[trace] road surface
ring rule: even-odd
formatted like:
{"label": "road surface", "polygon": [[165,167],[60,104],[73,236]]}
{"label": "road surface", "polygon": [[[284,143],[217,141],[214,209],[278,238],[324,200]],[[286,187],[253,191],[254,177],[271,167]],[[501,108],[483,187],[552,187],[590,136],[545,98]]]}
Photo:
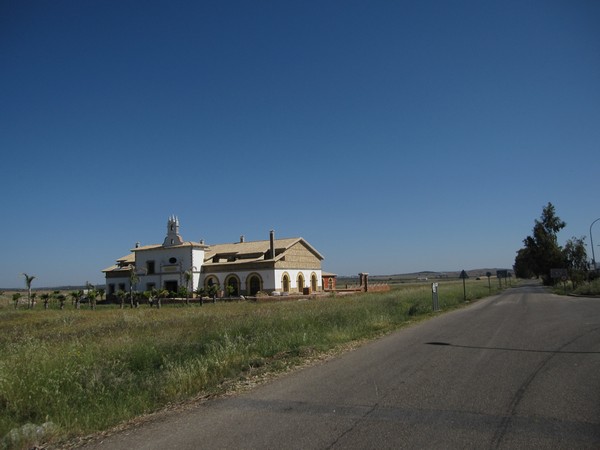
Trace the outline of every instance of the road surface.
{"label": "road surface", "polygon": [[541,287],[530,285],[510,289],[499,295],[475,303],[464,309],[442,314],[426,322],[407,328],[319,365],[300,370],[237,396],[205,402],[187,412],[165,415],[144,425],[90,444],[85,449],[262,449],[471,448],[475,449],[518,448],[600,448],[600,299],[564,297],[550,294]]}

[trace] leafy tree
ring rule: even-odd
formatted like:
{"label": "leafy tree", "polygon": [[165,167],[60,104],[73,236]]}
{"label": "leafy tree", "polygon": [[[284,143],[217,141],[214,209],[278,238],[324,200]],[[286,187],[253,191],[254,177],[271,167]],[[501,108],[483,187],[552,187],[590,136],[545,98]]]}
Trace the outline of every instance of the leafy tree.
{"label": "leafy tree", "polygon": [[220,285],[217,283],[212,283],[214,284],[210,284],[208,288],[208,292],[209,296],[211,296],[213,300],[213,303],[216,303],[216,299],[217,295],[220,290]]}
{"label": "leafy tree", "polygon": [[203,297],[208,294],[207,293],[205,288],[201,286],[199,286],[196,291],[196,293],[199,299],[199,302],[200,306],[203,306]]}
{"label": "leafy tree", "polygon": [[20,299],[22,295],[21,293],[15,293],[12,295],[12,299],[14,302],[14,308],[16,309],[18,308],[18,304]]}
{"label": "leafy tree", "polygon": [[228,295],[228,297],[232,297],[236,291],[236,287],[230,284],[226,286],[226,290]]}
{"label": "leafy tree", "polygon": [[98,288],[97,290],[100,301],[102,301],[104,297],[105,293],[106,292],[104,288]]}
{"label": "leafy tree", "polygon": [[31,288],[32,281],[37,277],[33,275],[29,275],[25,273],[21,273],[25,278],[25,282],[28,292],[28,308],[32,308],[33,304],[32,306],[31,293],[32,295]]}
{"label": "leafy tree", "polygon": [[517,252],[514,266],[515,272],[518,276],[522,277],[529,274],[542,279],[545,285],[551,284],[550,270],[553,268],[559,268],[564,267],[565,263],[564,256],[557,240],[557,233],[567,225],[557,216],[553,205],[549,202],[543,209],[540,220],[535,220],[532,236],[527,236],[523,242],[525,247]]}
{"label": "leafy tree", "polygon": [[579,238],[573,237],[567,241],[563,249],[563,254],[568,272],[574,288],[579,284],[585,280],[586,273],[589,269],[589,265],[584,241],[586,237]]}

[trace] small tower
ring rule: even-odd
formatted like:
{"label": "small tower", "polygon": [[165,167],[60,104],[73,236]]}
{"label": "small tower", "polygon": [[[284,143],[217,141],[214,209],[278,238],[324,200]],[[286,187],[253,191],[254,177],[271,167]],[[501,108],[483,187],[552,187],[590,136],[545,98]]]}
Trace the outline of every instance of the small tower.
{"label": "small tower", "polygon": [[173,216],[169,217],[167,225],[167,235],[163,243],[163,247],[167,247],[172,246],[179,245],[183,243],[183,239],[179,234],[179,222],[177,217],[173,215]]}

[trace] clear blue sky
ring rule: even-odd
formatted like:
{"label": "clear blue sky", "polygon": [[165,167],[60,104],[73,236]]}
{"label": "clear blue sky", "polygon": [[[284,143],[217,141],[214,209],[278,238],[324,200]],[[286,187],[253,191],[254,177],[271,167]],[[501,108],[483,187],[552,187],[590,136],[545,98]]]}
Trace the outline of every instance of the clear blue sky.
{"label": "clear blue sky", "polygon": [[[168,215],[178,215],[184,239],[214,243],[266,239],[271,228],[278,237],[304,237],[326,257],[322,269],[340,274],[388,274],[428,270],[444,271],[488,267],[512,267],[515,255],[548,201],[567,224],[559,239],[588,235],[590,223],[599,216],[600,99],[600,2],[596,1],[190,1],[37,1],[7,0],[0,2],[0,144],[1,154],[0,287],[23,287],[21,272],[37,275],[34,287],[103,282],[101,271],[139,242],[147,244],[163,242]],[[600,244],[600,222],[595,240]]]}

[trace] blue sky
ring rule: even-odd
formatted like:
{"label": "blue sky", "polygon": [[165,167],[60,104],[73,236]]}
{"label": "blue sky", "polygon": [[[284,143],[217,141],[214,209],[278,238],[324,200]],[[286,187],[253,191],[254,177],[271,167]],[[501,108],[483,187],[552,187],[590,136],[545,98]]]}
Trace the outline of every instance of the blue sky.
{"label": "blue sky", "polygon": [[598,200],[600,149],[600,3],[596,1],[179,1],[4,1],[0,3],[0,146],[2,150],[0,287],[23,286],[22,272],[36,275],[37,286],[103,282],[101,271],[135,244],[162,243],[169,214],[179,216],[183,238],[214,243],[267,239],[270,228],[280,237],[304,237],[325,256],[323,269],[343,275],[364,272],[378,274],[513,266],[515,254],[548,201],[567,224],[559,238],[588,235],[591,222],[600,216]]}

